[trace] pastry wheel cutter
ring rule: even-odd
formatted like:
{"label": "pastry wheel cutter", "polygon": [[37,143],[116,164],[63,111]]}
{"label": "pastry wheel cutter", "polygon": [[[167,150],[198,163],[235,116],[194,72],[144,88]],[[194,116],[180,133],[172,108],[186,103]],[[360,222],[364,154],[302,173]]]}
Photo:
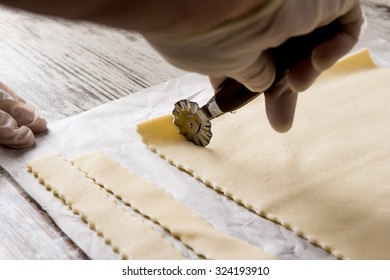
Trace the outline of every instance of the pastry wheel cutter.
{"label": "pastry wheel cutter", "polygon": [[[184,99],[175,103],[172,113],[174,119],[174,123],[178,128],[178,132],[188,140],[199,146],[204,146],[208,145],[212,137],[211,126],[211,120],[225,113],[235,111],[243,106],[262,93],[256,92],[252,92],[243,85],[231,78],[227,78],[216,92],[214,96],[203,106],[199,109],[199,105],[195,102]],[[327,25],[318,28],[308,35],[299,36],[291,38],[277,48],[268,49],[267,52],[273,58],[275,65],[275,79],[271,87],[275,86],[294,66],[305,59],[310,57],[312,49],[321,43],[333,37],[339,30],[339,24],[335,21]]]}

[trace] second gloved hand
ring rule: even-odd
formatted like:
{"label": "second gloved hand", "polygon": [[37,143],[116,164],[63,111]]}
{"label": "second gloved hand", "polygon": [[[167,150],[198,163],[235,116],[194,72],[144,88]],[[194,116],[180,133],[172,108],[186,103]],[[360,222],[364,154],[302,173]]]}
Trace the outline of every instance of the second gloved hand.
{"label": "second gloved hand", "polygon": [[34,134],[44,132],[47,128],[46,121],[38,116],[36,109],[25,103],[25,101],[15,94],[17,93],[0,82],[0,144],[12,148],[26,148],[32,146],[35,142]]}

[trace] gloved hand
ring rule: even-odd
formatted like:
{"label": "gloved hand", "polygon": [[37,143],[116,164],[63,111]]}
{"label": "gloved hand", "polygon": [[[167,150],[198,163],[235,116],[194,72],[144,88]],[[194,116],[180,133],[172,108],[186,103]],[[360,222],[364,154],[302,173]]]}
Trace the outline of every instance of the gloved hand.
{"label": "gloved hand", "polygon": [[37,111],[29,105],[12,90],[0,82],[0,145],[2,145],[13,148],[26,148],[32,146],[35,142],[34,134],[45,131],[47,127],[46,121],[38,116]]}
{"label": "gloved hand", "polygon": [[[177,34],[159,32],[144,34],[145,38],[171,63],[181,68],[209,75],[213,86],[216,90],[226,77],[230,77],[240,82],[253,91],[260,92],[265,91],[267,116],[274,129],[281,132],[287,131],[292,124],[297,96],[297,92],[306,90],[322,72],[331,66],[354,46],[358,39],[363,18],[360,5],[358,0],[274,0],[265,2],[250,13],[204,32],[193,33],[189,32]],[[275,77],[275,69],[272,57],[267,53],[267,49],[279,46],[290,37],[307,34],[319,27],[330,23],[336,19],[340,26],[340,31],[331,39],[319,45],[313,49],[311,57],[303,61],[290,71],[280,83],[268,90]]]}
{"label": "gloved hand", "polygon": [[[297,96],[296,92],[303,91],[309,87],[320,73],[331,66],[354,46],[358,39],[363,18],[359,0],[254,0],[248,1],[226,0],[169,0],[163,1],[147,0],[139,1],[117,0],[80,0],[73,4],[66,0],[58,0],[55,5],[48,4],[48,0],[0,0],[5,4],[41,13],[73,19],[82,19],[119,27],[140,32],[168,61],[180,68],[209,75],[213,86],[216,90],[226,77],[230,77],[240,82],[253,91],[261,92],[265,91],[267,116],[274,129],[281,132],[288,130],[292,124]],[[337,20],[340,25],[340,31],[331,39],[314,48],[311,57],[298,65],[276,86],[267,90],[274,81],[275,69],[272,57],[267,53],[267,49],[279,46],[289,38],[309,33],[318,27]]]}

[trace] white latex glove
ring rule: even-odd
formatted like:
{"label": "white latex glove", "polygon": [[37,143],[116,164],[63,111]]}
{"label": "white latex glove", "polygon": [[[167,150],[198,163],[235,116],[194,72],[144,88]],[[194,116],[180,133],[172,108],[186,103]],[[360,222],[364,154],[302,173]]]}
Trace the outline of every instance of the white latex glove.
{"label": "white latex glove", "polygon": [[0,82],[0,145],[2,145],[13,148],[26,148],[32,146],[35,142],[34,134],[44,132],[47,127],[46,121],[38,116],[37,111],[29,105],[12,90]]}
{"label": "white latex glove", "polygon": [[[216,90],[227,76],[240,82],[253,91],[261,92],[265,91],[267,116],[273,128],[281,132],[287,131],[292,124],[298,92],[307,89],[321,72],[328,68],[351,49],[357,41],[363,19],[359,0],[192,0],[167,0],[163,1],[149,0],[80,0],[76,1],[57,0],[55,6],[48,0],[0,0],[2,3],[36,12],[73,19],[87,20],[140,32],[169,62],[184,69],[209,75],[213,86]],[[278,85],[267,90],[274,81],[275,69],[273,60],[266,51],[270,48],[279,46],[289,38],[309,33],[318,27],[327,24],[335,20],[339,21],[340,31],[334,37],[313,49],[311,57],[297,65]]]}
{"label": "white latex glove", "polygon": [[213,87],[217,89],[224,79],[228,77],[235,79],[253,91],[260,92],[267,90],[274,81],[275,71],[273,60],[267,53],[267,49],[279,46],[289,38],[309,33],[318,27],[325,25],[337,20],[340,25],[340,32],[331,39],[319,45],[313,49],[311,57],[293,68],[280,84],[265,92],[267,116],[274,129],[281,132],[287,131],[292,124],[297,96],[296,92],[304,91],[311,85],[321,72],[333,65],[337,60],[351,50],[358,39],[363,18],[360,5],[358,0],[273,0],[265,2],[256,9],[235,20],[227,22],[208,31],[195,33],[180,34],[159,32],[144,34],[145,38],[171,63],[181,68],[205,74],[210,76]]}

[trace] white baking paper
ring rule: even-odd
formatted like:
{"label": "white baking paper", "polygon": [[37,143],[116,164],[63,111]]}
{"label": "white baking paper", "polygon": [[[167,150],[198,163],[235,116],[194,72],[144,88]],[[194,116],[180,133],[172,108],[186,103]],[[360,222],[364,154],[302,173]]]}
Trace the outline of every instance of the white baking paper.
{"label": "white baking paper", "polygon": [[[49,214],[61,229],[92,259],[114,259],[119,258],[106,243],[91,230],[60,201],[35,180],[25,167],[26,162],[55,153],[62,153],[67,159],[95,149],[99,149],[134,173],[171,193],[177,200],[200,215],[214,226],[227,234],[243,239],[282,259],[333,259],[334,257],[279,225],[262,218],[242,207],[169,164],[147,149],[136,132],[136,124],[161,115],[170,114],[176,101],[184,98],[203,104],[212,97],[213,91],[209,84],[207,77],[194,74],[188,74],[163,84],[149,88],[127,97],[108,103],[84,113],[49,124],[48,133],[38,136],[35,147],[22,151],[0,148],[0,163],[17,181]],[[356,49],[368,46],[377,63],[390,66],[389,43],[375,37],[368,31]],[[182,253],[190,259],[197,258],[178,241],[168,237]]]}

